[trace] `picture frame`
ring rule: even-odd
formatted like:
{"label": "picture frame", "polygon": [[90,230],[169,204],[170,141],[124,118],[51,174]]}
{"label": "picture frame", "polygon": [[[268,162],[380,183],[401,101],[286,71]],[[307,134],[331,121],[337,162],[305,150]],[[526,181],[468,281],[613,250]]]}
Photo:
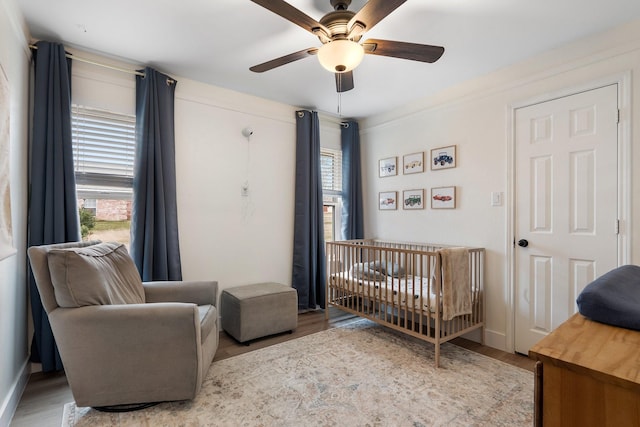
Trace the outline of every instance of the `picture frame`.
{"label": "picture frame", "polygon": [[431,170],[438,170],[450,168],[455,168],[457,163],[456,148],[456,144],[451,146],[441,147],[435,148],[431,150],[430,155]]}
{"label": "picture frame", "polygon": [[397,210],[397,191],[389,191],[387,192],[379,192],[379,210]]}
{"label": "picture frame", "polygon": [[379,177],[397,176],[397,157],[390,157],[379,160]]}
{"label": "picture frame", "polygon": [[424,209],[424,189],[417,189],[415,190],[407,190],[403,191],[403,209],[408,210]]}
{"label": "picture frame", "polygon": [[419,173],[424,172],[424,152],[420,152],[418,153],[414,153],[403,156],[403,174],[408,174]]}
{"label": "picture frame", "polygon": [[431,189],[431,209],[455,209],[456,205],[456,186],[449,186],[447,187],[436,187]]}

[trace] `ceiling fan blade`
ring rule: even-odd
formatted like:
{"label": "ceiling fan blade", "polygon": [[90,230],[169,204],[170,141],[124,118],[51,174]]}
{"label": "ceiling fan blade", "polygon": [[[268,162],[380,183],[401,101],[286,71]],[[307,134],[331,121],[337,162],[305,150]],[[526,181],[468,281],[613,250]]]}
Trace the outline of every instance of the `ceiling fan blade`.
{"label": "ceiling fan blade", "polygon": [[371,30],[375,25],[401,5],[407,1],[405,0],[369,0],[351,19],[346,27],[349,28],[349,38],[356,38],[360,36],[366,31]]}
{"label": "ceiling fan blade", "polygon": [[345,92],[354,89],[353,73],[354,72],[350,71],[342,73],[335,73],[336,89],[338,93]]}
{"label": "ceiling fan blade", "polygon": [[257,73],[261,73],[286,64],[305,58],[309,56],[317,54],[318,48],[309,48],[303,50],[280,57],[257,65],[250,67],[250,70]]}
{"label": "ceiling fan blade", "polygon": [[444,53],[444,47],[403,42],[375,39],[367,39],[362,45],[366,54],[379,55],[411,60],[432,63],[438,60]]}
{"label": "ceiling fan blade", "polygon": [[329,40],[331,32],[323,25],[303,12],[282,0],[250,0],[287,20],[320,37],[323,37]]}

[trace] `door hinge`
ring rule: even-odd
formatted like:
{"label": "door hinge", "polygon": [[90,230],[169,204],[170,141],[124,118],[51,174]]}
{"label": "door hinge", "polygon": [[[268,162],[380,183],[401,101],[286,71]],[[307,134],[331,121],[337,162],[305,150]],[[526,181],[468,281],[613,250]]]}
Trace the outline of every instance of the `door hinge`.
{"label": "door hinge", "polygon": [[621,220],[617,219],[615,221],[615,233],[617,236],[620,232],[620,221]]}
{"label": "door hinge", "polygon": [[617,109],[616,119],[616,123],[618,123],[619,125],[620,121],[620,109]]}

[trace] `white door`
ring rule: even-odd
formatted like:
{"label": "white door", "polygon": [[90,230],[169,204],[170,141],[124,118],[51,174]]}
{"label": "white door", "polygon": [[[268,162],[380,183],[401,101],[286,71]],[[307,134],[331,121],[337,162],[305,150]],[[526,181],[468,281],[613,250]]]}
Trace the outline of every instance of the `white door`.
{"label": "white door", "polygon": [[618,115],[617,84],[517,109],[515,116],[515,175],[516,179],[515,252],[516,301],[515,314],[515,352],[527,354],[529,348],[577,311],[576,299],[586,284],[617,266],[618,201],[617,142]]}

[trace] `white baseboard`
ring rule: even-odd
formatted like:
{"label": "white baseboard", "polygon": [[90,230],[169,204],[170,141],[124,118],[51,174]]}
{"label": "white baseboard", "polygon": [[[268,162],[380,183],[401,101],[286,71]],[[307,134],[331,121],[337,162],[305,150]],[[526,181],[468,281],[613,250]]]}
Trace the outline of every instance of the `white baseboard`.
{"label": "white baseboard", "polygon": [[506,348],[506,337],[505,333],[491,330],[485,328],[485,345],[489,347],[495,348],[503,351],[507,351]]}
{"label": "white baseboard", "polygon": [[[504,351],[506,351],[505,341],[505,334],[487,329],[485,329],[485,336],[484,345]],[[463,338],[479,343],[482,343],[481,336],[481,329],[476,329],[466,334],[462,335]]]}
{"label": "white baseboard", "polygon": [[472,331],[462,335],[462,338],[473,341],[479,343],[481,342],[481,329],[476,329]]}
{"label": "white baseboard", "polygon": [[13,384],[8,394],[5,398],[0,409],[0,426],[9,426],[15,412],[25,389],[29,378],[31,365],[29,361],[26,359],[20,372],[20,373]]}

